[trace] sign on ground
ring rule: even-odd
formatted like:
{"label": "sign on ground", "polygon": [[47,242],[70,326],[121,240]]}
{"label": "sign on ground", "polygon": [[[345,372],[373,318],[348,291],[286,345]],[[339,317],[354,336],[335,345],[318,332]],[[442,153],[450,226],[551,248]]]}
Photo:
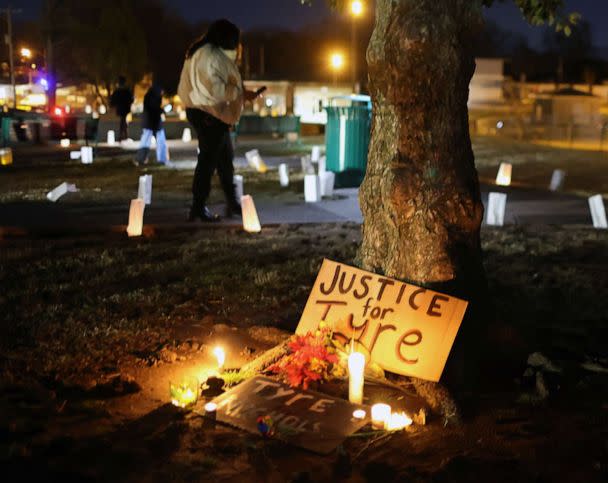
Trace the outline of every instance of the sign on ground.
{"label": "sign on ground", "polygon": [[270,416],[275,426],[275,437],[291,444],[322,454],[327,454],[336,448],[345,438],[365,425],[370,420],[353,418],[353,411],[368,408],[323,394],[291,387],[266,377],[258,376],[244,382],[213,400],[217,405],[217,420],[259,435],[257,420],[259,416]]}
{"label": "sign on ground", "polygon": [[467,302],[457,298],[328,260],[324,261],[295,333],[304,334],[316,330],[322,320],[334,329],[334,336],[347,343],[353,339],[369,351],[371,358],[387,371],[434,381],[439,380],[467,307]]}

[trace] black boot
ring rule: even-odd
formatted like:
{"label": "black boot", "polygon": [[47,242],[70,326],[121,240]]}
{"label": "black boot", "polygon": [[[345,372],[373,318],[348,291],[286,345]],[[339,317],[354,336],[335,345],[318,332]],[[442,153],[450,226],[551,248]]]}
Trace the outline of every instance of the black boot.
{"label": "black boot", "polygon": [[204,208],[200,209],[191,208],[188,219],[188,221],[195,221],[197,218],[204,222],[219,222],[220,220],[219,215],[213,213],[205,206],[202,207]]}
{"label": "black boot", "polygon": [[240,204],[235,201],[231,202],[229,202],[226,207],[226,218],[230,218],[235,215],[242,216],[242,209]]}

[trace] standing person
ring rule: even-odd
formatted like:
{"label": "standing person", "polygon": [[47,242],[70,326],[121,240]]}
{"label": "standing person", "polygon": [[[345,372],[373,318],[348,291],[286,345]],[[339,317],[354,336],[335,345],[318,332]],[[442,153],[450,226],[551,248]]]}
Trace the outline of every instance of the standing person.
{"label": "standing person", "polygon": [[144,96],[142,124],[142,134],[140,142],[140,146],[136,156],[136,161],[139,166],[147,162],[152,137],[156,138],[157,161],[162,164],[169,165],[168,153],[165,133],[163,125],[162,90],[158,85],[153,84]]}
{"label": "standing person", "polygon": [[110,105],[115,108],[116,112],[120,119],[119,131],[119,135],[118,137],[119,141],[126,140],[128,137],[128,131],[127,116],[131,111],[131,107],[134,101],[133,93],[126,85],[126,79],[123,75],[118,78],[118,86],[111,95],[110,101]]}
{"label": "standing person", "polygon": [[240,41],[240,29],[227,20],[223,19],[213,22],[206,33],[189,47],[181,74],[178,93],[186,108],[187,118],[197,133],[199,145],[199,153],[192,186],[193,200],[189,220],[199,219],[208,222],[219,221],[219,216],[210,212],[206,205],[211,188],[211,178],[217,169],[226,201],[226,215],[241,214],[241,207],[235,195],[233,157],[233,149],[230,137],[230,128],[239,121],[244,101],[254,99],[258,94],[245,90],[237,64]]}

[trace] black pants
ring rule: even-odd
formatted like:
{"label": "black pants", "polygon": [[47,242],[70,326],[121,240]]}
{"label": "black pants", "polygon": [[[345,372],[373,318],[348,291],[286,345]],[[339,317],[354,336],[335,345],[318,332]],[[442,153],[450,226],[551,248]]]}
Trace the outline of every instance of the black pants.
{"label": "black pants", "polygon": [[126,140],[128,137],[128,126],[126,118],[127,118],[127,115],[121,115],[120,117],[119,132],[118,140],[121,141]]}
{"label": "black pants", "polygon": [[187,117],[197,134],[199,147],[198,161],[195,171],[192,189],[193,197],[193,210],[201,210],[205,205],[211,190],[211,179],[215,171],[217,170],[228,206],[236,204],[235,188],[233,178],[234,174],[233,159],[233,149],[230,134],[229,126],[204,111],[198,109],[188,108],[186,111]]}

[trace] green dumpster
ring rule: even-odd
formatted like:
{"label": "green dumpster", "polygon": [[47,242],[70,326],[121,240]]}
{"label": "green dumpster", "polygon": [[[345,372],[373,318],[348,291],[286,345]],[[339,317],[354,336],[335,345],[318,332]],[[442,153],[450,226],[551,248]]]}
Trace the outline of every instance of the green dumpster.
{"label": "green dumpster", "polygon": [[371,123],[371,100],[370,96],[353,95],[332,98],[329,106],[325,108],[327,114],[326,137],[326,169],[336,173],[336,187],[358,187],[361,183],[365,174],[370,137]]}

